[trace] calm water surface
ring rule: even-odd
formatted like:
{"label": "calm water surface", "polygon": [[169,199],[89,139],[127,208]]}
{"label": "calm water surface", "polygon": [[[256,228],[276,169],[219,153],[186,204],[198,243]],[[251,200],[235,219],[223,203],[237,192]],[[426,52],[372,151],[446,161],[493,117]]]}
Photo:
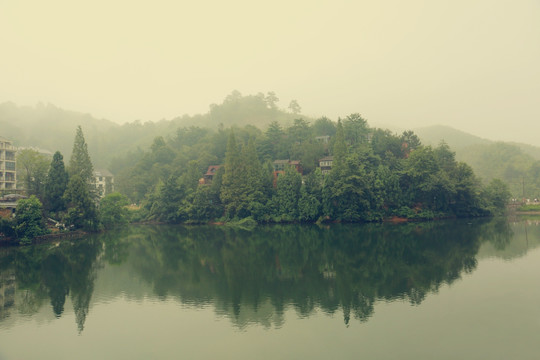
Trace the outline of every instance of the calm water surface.
{"label": "calm water surface", "polygon": [[352,359],[540,359],[540,226],[537,220],[494,219],[487,221],[455,221],[401,225],[263,226],[250,230],[221,227],[140,226],[76,240],[22,248],[0,249],[0,359]]}

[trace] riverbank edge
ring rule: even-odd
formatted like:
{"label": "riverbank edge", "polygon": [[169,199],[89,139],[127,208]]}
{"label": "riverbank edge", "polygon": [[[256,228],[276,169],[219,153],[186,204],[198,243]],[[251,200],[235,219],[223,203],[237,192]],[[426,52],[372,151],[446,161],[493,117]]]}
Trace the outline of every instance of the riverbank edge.
{"label": "riverbank edge", "polygon": [[[89,234],[90,233],[80,230],[65,232],[57,232],[39,236],[32,239],[32,243],[27,245],[35,245],[56,240],[77,239]],[[420,218],[411,218],[392,216],[393,217],[384,218],[378,223],[390,223],[394,224],[405,223],[426,222],[452,219],[456,219],[456,217],[440,217],[428,219]],[[181,223],[181,225],[201,225],[243,227],[244,225],[241,221],[237,222],[233,221],[208,221],[210,222],[198,223]],[[12,238],[4,237],[0,239],[0,247],[22,246],[17,238]],[[130,223],[130,225],[164,225],[168,223],[152,220],[154,221],[145,221]],[[327,219],[313,223],[330,224],[339,224],[344,222],[337,220],[330,220]],[[515,211],[514,214],[519,215],[540,215],[540,211],[530,212],[521,212]],[[281,222],[279,223],[267,223],[270,224],[297,224],[301,222]],[[247,227],[252,227],[263,224],[252,221],[255,223],[250,222]]]}
{"label": "riverbank edge", "polygon": [[[48,242],[56,240],[75,239],[80,238],[89,233],[82,231],[78,230],[76,231],[64,232],[60,232],[54,233],[38,236],[32,239],[32,243],[28,245],[34,245]],[[18,246],[22,245],[19,242],[20,239],[8,237],[0,238],[0,247]]]}

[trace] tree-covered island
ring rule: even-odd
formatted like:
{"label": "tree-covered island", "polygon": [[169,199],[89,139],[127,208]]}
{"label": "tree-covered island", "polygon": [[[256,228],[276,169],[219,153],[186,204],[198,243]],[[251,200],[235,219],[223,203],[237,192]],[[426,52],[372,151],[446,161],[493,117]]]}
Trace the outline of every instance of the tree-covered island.
{"label": "tree-covered island", "polygon": [[502,182],[495,180],[486,185],[482,184],[467,164],[456,161],[452,150],[444,142],[434,148],[422,145],[418,137],[409,130],[398,136],[389,131],[369,127],[368,122],[358,114],[352,114],[336,123],[324,117],[311,122],[298,118],[288,127],[284,128],[277,122],[273,122],[263,131],[251,126],[212,130],[198,127],[179,128],[175,134],[167,139],[160,137],[155,139],[149,151],[134,159],[127,156],[121,163],[132,161],[132,165],[122,168],[118,175],[118,189],[133,201],[141,204],[143,219],[171,223],[199,223],[233,221],[247,219],[260,223],[335,221],[344,222],[372,222],[391,218],[418,219],[489,216],[502,212],[509,197],[508,189]]}
{"label": "tree-covered island", "polygon": [[274,120],[263,130],[251,125],[225,127],[221,124],[216,130],[206,127],[180,127],[168,137],[157,136],[148,151],[131,152],[112,161],[111,168],[116,174],[116,192],[101,198],[97,194],[92,173],[93,167],[81,127],[77,128],[72,154],[67,168],[59,151],[55,153],[50,164],[31,150],[23,150],[18,157],[26,172],[23,177],[29,199],[21,200],[14,220],[2,220],[0,232],[28,241],[34,237],[46,233],[45,219],[54,220],[72,230],[94,231],[127,223],[131,213],[125,207],[130,203],[138,204],[139,210],[131,214],[131,220],[173,223],[245,222],[250,223],[319,222],[376,222],[389,219],[422,220],[445,218],[490,216],[502,213],[510,196],[507,185],[497,179],[483,185],[466,163],[456,161],[454,152],[443,142],[436,147],[424,146],[412,130],[398,134],[372,127],[357,113],[334,122],[324,117],[310,122],[302,118],[293,119],[288,126]]}

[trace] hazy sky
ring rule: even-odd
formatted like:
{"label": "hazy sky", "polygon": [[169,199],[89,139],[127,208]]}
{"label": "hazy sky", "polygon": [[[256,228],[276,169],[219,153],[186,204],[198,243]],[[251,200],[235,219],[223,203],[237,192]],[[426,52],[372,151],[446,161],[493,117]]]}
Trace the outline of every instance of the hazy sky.
{"label": "hazy sky", "polygon": [[84,112],[117,122],[168,119],[184,114],[205,113],[211,103],[219,103],[234,89],[245,95],[273,90],[281,100],[279,106],[286,108],[291,99],[296,99],[307,115],[337,117],[359,111],[373,125],[383,124],[409,128],[432,124],[446,124],[487,138],[528,142],[540,145],[540,0],[474,0],[264,1],[248,0],[206,1],[0,0],[0,102],[11,101],[23,106],[50,102],[62,108]]}

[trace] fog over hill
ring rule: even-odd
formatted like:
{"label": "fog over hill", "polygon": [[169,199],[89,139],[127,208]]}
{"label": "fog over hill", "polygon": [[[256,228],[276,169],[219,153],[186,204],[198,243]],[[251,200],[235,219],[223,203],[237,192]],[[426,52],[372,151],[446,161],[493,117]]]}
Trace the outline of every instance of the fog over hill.
{"label": "fog over hill", "polygon": [[[219,104],[212,104],[209,111],[203,114],[178,116],[172,119],[153,122],[144,122],[136,121],[120,125],[112,121],[96,118],[91,115],[69,110],[65,110],[50,104],[39,104],[33,107],[19,106],[11,102],[0,104],[0,136],[11,139],[16,146],[41,148],[50,152],[60,151],[67,160],[71,154],[76,127],[81,124],[91,157],[95,168],[110,168],[112,160],[133,152],[135,158],[149,148],[155,137],[162,136],[167,139],[174,137],[179,129],[192,126],[208,128],[216,132],[219,128],[254,126],[264,131],[272,121],[276,121],[286,128],[297,118],[302,118],[311,123],[315,120],[290,109],[282,109],[277,106],[274,92],[245,96],[234,90]],[[448,126],[436,125],[412,129],[425,145],[437,146],[441,141],[445,141],[456,154],[456,158],[471,165],[480,178],[487,181],[495,177],[503,179],[510,184],[515,194],[522,191],[524,178],[530,178],[529,183],[535,182],[535,167],[540,158],[540,148],[529,144],[504,142],[499,142],[475,135]],[[377,127],[377,121],[368,119],[370,127]],[[400,131],[390,128],[391,132],[402,133]]]}
{"label": "fog over hill", "polygon": [[178,128],[191,126],[206,127],[216,130],[220,127],[241,126],[251,125],[263,129],[274,120],[285,126],[290,125],[294,118],[301,117],[309,121],[309,118],[298,113],[299,108],[294,111],[277,108],[276,95],[272,93],[242,96],[239,92],[233,91],[219,104],[212,104],[209,111],[204,114],[178,116],[172,119],[153,122],[145,122],[135,121],[121,125],[105,119],[97,119],[91,115],[63,109],[51,104],[39,104],[33,107],[17,105],[11,102],[0,103],[0,135],[13,141],[16,146],[40,148],[51,152],[60,151],[67,159],[71,154],[76,127],[81,125],[95,167],[107,167],[113,157],[123,155],[131,151],[148,148],[156,136],[169,137],[175,135]]}

